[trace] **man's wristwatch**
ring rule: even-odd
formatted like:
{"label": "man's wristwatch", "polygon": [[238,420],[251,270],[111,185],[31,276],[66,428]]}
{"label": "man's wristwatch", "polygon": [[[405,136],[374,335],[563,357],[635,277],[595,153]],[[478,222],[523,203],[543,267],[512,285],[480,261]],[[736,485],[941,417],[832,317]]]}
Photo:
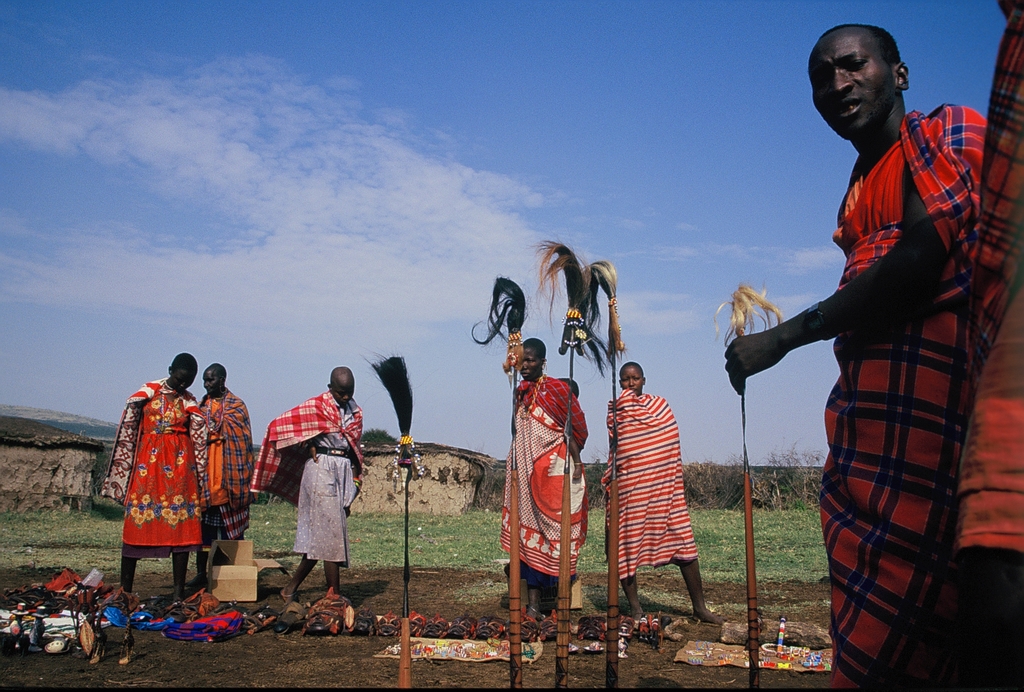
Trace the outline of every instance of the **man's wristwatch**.
{"label": "man's wristwatch", "polygon": [[823,313],[819,308],[819,303],[816,302],[805,312],[803,324],[807,331],[818,340],[824,339],[828,336],[825,330],[825,321]]}

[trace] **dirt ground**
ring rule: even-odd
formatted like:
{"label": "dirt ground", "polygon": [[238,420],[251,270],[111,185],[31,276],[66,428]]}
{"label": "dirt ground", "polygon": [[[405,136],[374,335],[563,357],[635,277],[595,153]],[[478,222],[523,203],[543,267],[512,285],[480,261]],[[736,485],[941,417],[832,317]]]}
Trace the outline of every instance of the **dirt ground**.
{"label": "dirt ground", "polygon": [[[346,687],[395,687],[398,660],[373,658],[394,638],[341,636],[311,637],[296,631],[280,636],[269,630],[216,643],[183,642],[165,638],[158,632],[136,632],[136,657],[126,666],[119,665],[117,652],[122,630],[111,628],[107,656],[95,665],[69,655],[33,654],[23,658],[0,658],[0,684],[4,687]],[[502,603],[504,585],[493,572],[415,569],[410,584],[411,608],[428,616],[438,612],[450,619],[464,612],[474,616],[508,614]],[[747,687],[748,671],[734,667],[708,668],[673,662],[673,656],[686,642],[669,642],[659,651],[634,639],[619,666],[621,687]],[[811,622],[827,628],[829,592],[826,584],[766,583],[759,585],[759,602],[767,631],[782,613],[789,621]],[[472,663],[415,661],[411,669],[414,687],[508,687],[507,662]],[[342,591],[357,607],[368,606],[380,615],[389,610],[400,611],[402,600],[402,569],[342,571]],[[729,620],[745,620],[745,588],[742,584],[705,584],[706,599]],[[603,687],[605,682],[605,656],[578,653],[569,658],[569,687]],[[828,687],[829,674],[762,670],[760,684],[764,688]],[[553,641],[536,662],[524,665],[525,687],[551,687],[554,683],[555,658]],[[686,594],[681,576],[665,569],[640,575],[640,593]],[[46,581],[60,569],[0,570],[0,590]],[[278,594],[288,578],[278,571],[263,571],[260,576],[260,604],[242,604],[252,609],[263,603],[279,608],[283,602]],[[573,612],[573,621],[604,606],[605,574],[582,575],[588,608]],[[689,610],[665,608],[664,613],[685,619],[687,639],[716,640],[721,628],[688,619]],[[171,595],[171,578],[168,574],[139,574],[135,586],[140,596]],[[299,591],[302,602],[314,601],[325,593],[322,570],[316,568]]]}

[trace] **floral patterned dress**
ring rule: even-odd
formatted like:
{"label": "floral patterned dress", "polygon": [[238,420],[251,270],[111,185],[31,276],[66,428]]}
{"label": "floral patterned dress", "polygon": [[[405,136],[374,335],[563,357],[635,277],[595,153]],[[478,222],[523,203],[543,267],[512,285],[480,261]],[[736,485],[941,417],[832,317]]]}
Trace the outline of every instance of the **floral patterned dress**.
{"label": "floral patterned dress", "polygon": [[200,493],[194,449],[189,430],[190,418],[187,401],[175,392],[163,388],[143,405],[134,467],[127,491],[123,543],[135,546],[189,546],[202,544],[200,517]]}

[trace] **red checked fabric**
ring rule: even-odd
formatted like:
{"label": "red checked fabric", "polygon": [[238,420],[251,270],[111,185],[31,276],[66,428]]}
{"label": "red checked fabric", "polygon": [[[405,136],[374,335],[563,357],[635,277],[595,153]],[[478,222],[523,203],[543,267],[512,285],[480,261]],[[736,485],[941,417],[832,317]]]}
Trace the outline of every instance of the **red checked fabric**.
{"label": "red checked fabric", "polygon": [[835,657],[832,682],[837,686],[909,685],[914,679],[949,684],[955,678],[951,638],[956,605],[955,572],[952,555],[956,515],[956,472],[966,428],[967,302],[979,207],[979,188],[985,119],[969,108],[945,106],[926,116],[910,112],[902,123],[900,140],[865,178],[854,203],[845,203],[837,236],[848,258],[840,289],[894,246],[901,233],[904,165],[908,166],[931,218],[950,254],[929,314],[886,332],[840,334],[833,346],[841,374],[830,395],[825,416],[830,448],[823,475],[821,514],[832,585],[832,626]]}
{"label": "red checked fabric", "polygon": [[252,490],[256,492],[270,492],[297,506],[302,475],[308,452],[301,443],[305,442],[323,433],[339,433],[348,441],[355,480],[361,478],[363,457],[360,445],[363,421],[361,408],[353,404],[353,421],[342,429],[339,411],[330,391],[306,401],[276,418],[268,426],[253,476]]}

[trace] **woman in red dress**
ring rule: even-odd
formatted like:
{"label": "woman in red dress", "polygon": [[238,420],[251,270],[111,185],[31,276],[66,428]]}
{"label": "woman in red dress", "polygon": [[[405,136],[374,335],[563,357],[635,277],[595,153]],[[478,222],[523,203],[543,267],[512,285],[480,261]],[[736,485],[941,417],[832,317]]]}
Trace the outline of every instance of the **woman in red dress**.
{"label": "woman in red dress", "polygon": [[177,355],[169,368],[167,378],[148,383],[128,399],[118,430],[102,494],[123,503],[125,507],[121,572],[121,587],[132,592],[138,558],[172,558],[175,600],[184,598],[185,578],[189,553],[202,549],[200,514],[209,502],[209,491],[204,482],[206,461],[206,424],[195,398],[187,389],[197,376],[198,364],[192,355],[185,353]]}

